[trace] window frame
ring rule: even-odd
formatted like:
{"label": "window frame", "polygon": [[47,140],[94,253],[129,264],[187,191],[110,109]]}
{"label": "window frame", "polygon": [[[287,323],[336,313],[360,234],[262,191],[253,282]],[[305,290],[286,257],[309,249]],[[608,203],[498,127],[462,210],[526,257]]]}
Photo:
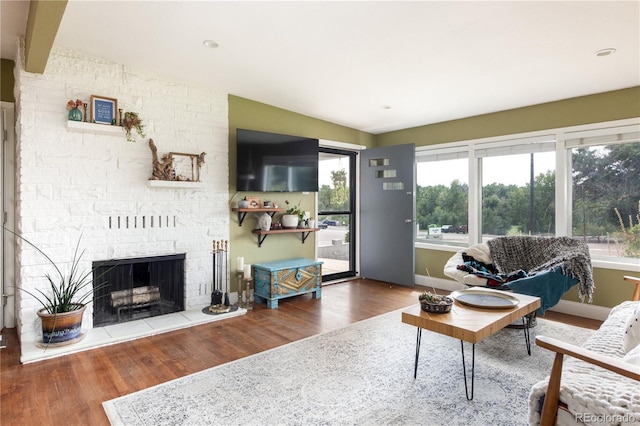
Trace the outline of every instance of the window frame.
{"label": "window frame", "polygon": [[[521,133],[416,147],[416,162],[423,158],[454,153],[461,155],[465,152],[469,160],[469,184],[468,227],[469,247],[481,241],[482,187],[482,166],[481,159],[489,152],[508,154],[510,149],[519,150],[529,144],[539,144],[545,151],[549,151],[548,143],[552,141],[555,146],[556,163],[555,172],[556,179],[555,192],[555,218],[556,236],[571,236],[572,216],[572,176],[571,153],[573,148],[581,146],[590,146],[617,143],[629,143],[638,139],[628,139],[618,140],[611,137],[615,135],[624,134],[640,135],[640,117],[634,118]],[[592,264],[597,267],[629,271],[640,271],[640,259],[626,258],[622,261],[618,258],[607,260],[600,258],[592,260]],[[414,244],[416,248],[453,252],[458,251],[461,247],[419,241]],[[576,146],[577,141],[583,141]]]}

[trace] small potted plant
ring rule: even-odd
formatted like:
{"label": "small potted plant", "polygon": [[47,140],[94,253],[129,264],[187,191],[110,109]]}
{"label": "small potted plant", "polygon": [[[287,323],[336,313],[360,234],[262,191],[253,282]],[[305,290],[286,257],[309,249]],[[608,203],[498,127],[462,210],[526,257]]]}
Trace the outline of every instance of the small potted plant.
{"label": "small potted plant", "polygon": [[77,101],[69,100],[67,103],[67,109],[69,110],[68,119],[71,121],[82,121],[83,117],[82,113],[79,108],[84,105],[83,101],[79,99],[75,100]]}
{"label": "small potted plant", "polygon": [[[297,228],[300,222],[304,217],[304,213],[299,206],[300,202],[296,205],[291,205],[285,212],[282,217],[282,224],[284,228]],[[290,204],[288,200],[284,200],[288,207]]]}
{"label": "small potted plant", "polygon": [[53,267],[55,274],[45,273],[49,285],[48,292],[36,288],[33,292],[22,288],[20,290],[30,295],[39,302],[43,307],[36,312],[42,321],[43,344],[68,344],[81,339],[82,318],[87,304],[93,300],[93,293],[107,284],[93,288],[93,269],[87,272],[79,272],[79,266],[84,250],[80,251],[80,237],[77,243],[69,270],[65,276],[60,267],[43,251],[33,243],[12,231],[5,229],[32,247],[43,256]]}
{"label": "small potted plant", "polygon": [[454,301],[451,297],[430,292],[424,292],[418,296],[423,311],[431,313],[443,313],[450,312]]}
{"label": "small potted plant", "polygon": [[121,126],[125,129],[127,141],[131,142],[135,142],[135,138],[132,134],[132,130],[135,129],[139,136],[143,138],[147,136],[144,131],[144,125],[142,124],[142,120],[137,113],[133,112],[125,112],[124,116],[121,120]]}

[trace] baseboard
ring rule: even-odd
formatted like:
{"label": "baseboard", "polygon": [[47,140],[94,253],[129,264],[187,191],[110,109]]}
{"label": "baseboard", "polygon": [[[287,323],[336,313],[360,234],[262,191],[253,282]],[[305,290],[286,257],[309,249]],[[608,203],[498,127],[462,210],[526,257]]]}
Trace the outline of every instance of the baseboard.
{"label": "baseboard", "polygon": [[[607,318],[611,308],[585,303],[571,301],[561,300],[559,303],[549,310],[556,312],[587,318],[603,321]],[[425,287],[425,291],[432,286],[438,289],[449,291],[461,290],[467,288],[464,284],[452,280],[430,277],[422,275],[415,275],[415,281],[417,286]]]}
{"label": "baseboard", "polygon": [[611,308],[585,303],[564,300],[560,300],[557,305],[548,309],[551,311],[587,318],[603,321],[608,317]]}
{"label": "baseboard", "polygon": [[415,278],[416,285],[425,287],[429,288],[433,286],[438,289],[450,291],[461,290],[467,288],[465,285],[456,281],[447,279],[437,278],[421,275],[416,275]]}

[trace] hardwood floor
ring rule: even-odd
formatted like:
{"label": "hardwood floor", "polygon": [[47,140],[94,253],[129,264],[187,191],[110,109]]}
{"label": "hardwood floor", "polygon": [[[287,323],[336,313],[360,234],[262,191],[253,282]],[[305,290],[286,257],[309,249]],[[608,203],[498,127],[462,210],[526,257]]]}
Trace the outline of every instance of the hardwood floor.
{"label": "hardwood floor", "polygon": [[[8,346],[0,351],[1,374],[0,379],[0,425],[109,425],[101,402],[275,347],[417,303],[417,297],[422,288],[405,288],[369,280],[354,280],[325,286],[321,300],[312,299],[310,294],[282,300],[278,309],[271,310],[259,305],[246,315],[44,361],[23,365],[19,363],[19,347],[15,329],[3,330]],[[602,322],[549,312],[544,318],[594,329]]]}

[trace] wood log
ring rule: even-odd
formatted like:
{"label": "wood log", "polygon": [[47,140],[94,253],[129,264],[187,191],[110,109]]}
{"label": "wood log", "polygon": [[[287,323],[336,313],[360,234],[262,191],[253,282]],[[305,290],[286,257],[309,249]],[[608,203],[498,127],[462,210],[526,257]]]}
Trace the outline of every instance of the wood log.
{"label": "wood log", "polygon": [[113,307],[134,306],[152,303],[160,301],[160,294],[159,287],[153,286],[142,286],[133,288],[111,292],[111,303]]}

